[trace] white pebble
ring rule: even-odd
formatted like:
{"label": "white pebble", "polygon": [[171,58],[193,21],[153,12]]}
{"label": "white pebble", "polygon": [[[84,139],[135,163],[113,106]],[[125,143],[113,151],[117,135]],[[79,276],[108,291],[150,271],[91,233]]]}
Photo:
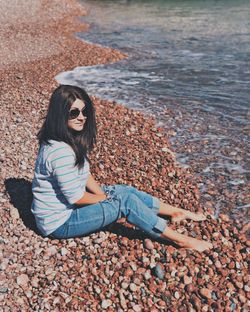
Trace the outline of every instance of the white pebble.
{"label": "white pebble", "polygon": [[179,292],[177,290],[174,294],[174,297],[177,299],[181,298],[180,297]]}
{"label": "white pebble", "polygon": [[133,309],[135,312],[140,312],[141,310],[141,309],[140,305],[135,305],[134,304]]}
{"label": "white pebble", "polygon": [[111,304],[112,306],[112,301],[108,299],[108,300],[105,299],[103,300],[101,305],[103,309],[107,309]]}
{"label": "white pebble", "polygon": [[68,250],[66,248],[62,247],[60,252],[61,252],[62,257],[63,256],[67,254],[68,252]]}
{"label": "white pebble", "polygon": [[133,292],[137,291],[137,286],[133,283],[131,283],[129,287],[132,292],[133,290]]}

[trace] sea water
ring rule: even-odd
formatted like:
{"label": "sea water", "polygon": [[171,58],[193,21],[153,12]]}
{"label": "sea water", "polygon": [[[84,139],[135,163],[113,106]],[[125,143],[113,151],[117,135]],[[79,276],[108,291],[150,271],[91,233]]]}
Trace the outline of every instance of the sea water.
{"label": "sea water", "polygon": [[[207,179],[216,189],[219,177],[224,177],[219,184],[220,189],[227,189],[230,193],[234,193],[232,210],[243,207],[248,207],[249,165],[249,157],[250,77],[250,1],[197,1],[169,1],[165,0],[139,1],[103,1],[80,1],[88,11],[88,15],[82,18],[82,22],[90,24],[89,31],[76,34],[77,38],[93,43],[118,49],[127,54],[127,58],[116,63],[86,67],[79,67],[69,72],[60,73],[56,78],[60,83],[75,84],[82,86],[91,94],[107,99],[114,100],[129,107],[141,110],[156,117],[159,125],[165,128],[180,163],[184,166],[192,168],[203,181],[200,185],[205,199],[212,198],[206,192],[209,188],[206,184]],[[216,199],[216,213],[228,207],[227,197],[219,195]]]}

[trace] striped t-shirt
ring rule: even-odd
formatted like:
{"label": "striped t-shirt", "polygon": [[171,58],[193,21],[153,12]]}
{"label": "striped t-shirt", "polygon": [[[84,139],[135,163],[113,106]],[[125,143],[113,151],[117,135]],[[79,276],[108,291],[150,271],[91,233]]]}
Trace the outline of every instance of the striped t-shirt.
{"label": "striped t-shirt", "polygon": [[37,226],[40,231],[43,235],[47,236],[54,231],[68,220],[74,207],[74,203],[78,201],[83,195],[86,189],[86,185],[89,173],[89,163],[85,158],[84,167],[80,170],[75,164],[75,154],[72,148],[67,143],[50,140],[51,145],[42,145],[40,148],[37,160],[36,160],[34,177],[32,185],[33,198],[32,211],[35,217]]}

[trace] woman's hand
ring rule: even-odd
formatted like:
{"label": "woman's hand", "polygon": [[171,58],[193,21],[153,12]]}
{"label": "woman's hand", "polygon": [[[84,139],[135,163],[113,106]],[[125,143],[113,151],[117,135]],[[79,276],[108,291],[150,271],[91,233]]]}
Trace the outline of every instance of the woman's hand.
{"label": "woman's hand", "polygon": [[105,193],[103,194],[93,194],[88,192],[84,192],[84,194],[82,198],[75,203],[75,205],[79,206],[93,204],[100,202],[106,199],[107,199],[107,195]]}
{"label": "woman's hand", "polygon": [[107,198],[107,194],[105,192],[104,194],[100,194],[101,198],[102,198],[101,201],[108,199]]}
{"label": "woman's hand", "polygon": [[75,203],[75,205],[79,206],[93,204],[100,202],[108,198],[106,194],[95,180],[91,174],[90,174],[87,181],[86,186],[87,191],[84,193],[82,198]]}

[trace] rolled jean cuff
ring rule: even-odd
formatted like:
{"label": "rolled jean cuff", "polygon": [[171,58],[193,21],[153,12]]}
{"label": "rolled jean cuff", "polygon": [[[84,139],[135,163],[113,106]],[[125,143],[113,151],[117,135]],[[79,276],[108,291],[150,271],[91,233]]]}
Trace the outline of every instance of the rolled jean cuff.
{"label": "rolled jean cuff", "polygon": [[158,219],[156,224],[153,229],[153,230],[157,236],[160,236],[165,230],[168,224],[166,220],[159,217],[158,218]]}
{"label": "rolled jean cuff", "polygon": [[157,198],[153,196],[152,197],[153,201],[152,206],[152,210],[157,214],[158,214],[160,207],[160,200]]}

